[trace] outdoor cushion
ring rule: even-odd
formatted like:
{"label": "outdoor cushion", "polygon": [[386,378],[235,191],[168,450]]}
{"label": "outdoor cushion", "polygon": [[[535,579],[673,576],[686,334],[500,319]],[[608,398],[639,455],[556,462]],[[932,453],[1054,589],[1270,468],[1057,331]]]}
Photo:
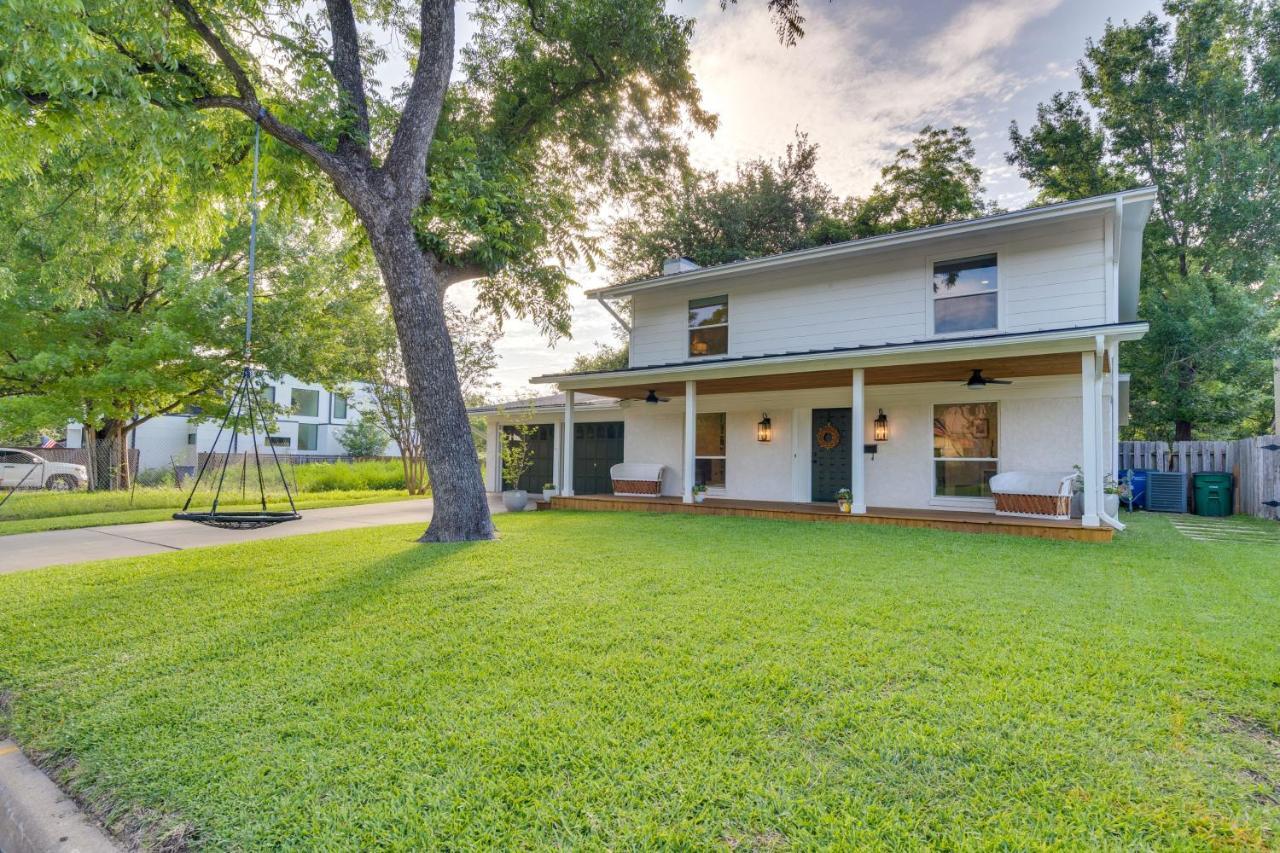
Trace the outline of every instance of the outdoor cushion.
{"label": "outdoor cushion", "polygon": [[625,462],[611,466],[610,472],[614,494],[625,495],[640,495],[651,496],[660,494],[662,475],[664,468],[661,464]]}
{"label": "outdoor cushion", "polygon": [[993,493],[1056,496],[1071,495],[1074,474],[1058,472],[1006,472],[995,475],[989,484]]}

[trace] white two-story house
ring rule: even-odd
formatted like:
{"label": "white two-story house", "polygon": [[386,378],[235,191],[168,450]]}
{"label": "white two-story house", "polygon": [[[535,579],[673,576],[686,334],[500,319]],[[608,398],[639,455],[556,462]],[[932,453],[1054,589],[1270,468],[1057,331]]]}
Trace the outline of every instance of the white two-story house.
{"label": "white two-story house", "polygon": [[708,496],[771,502],[827,502],[848,488],[854,514],[880,508],[983,512],[993,509],[990,480],[998,472],[1083,472],[1083,527],[1104,525],[1103,482],[1115,469],[1118,433],[1127,405],[1127,384],[1121,370],[1121,343],[1139,339],[1148,328],[1137,316],[1142,239],[1155,191],[1141,189],[705,268],[683,261],[668,262],[663,276],[593,291],[589,294],[625,320],[622,303],[630,302],[630,364],[623,370],[538,376],[532,382],[558,385],[562,395],[475,411],[489,417],[488,489],[502,488],[498,439],[500,428],[516,420],[537,424],[535,467],[565,495],[609,492],[608,467],[621,461],[663,465],[661,494],[688,502],[700,485]]}

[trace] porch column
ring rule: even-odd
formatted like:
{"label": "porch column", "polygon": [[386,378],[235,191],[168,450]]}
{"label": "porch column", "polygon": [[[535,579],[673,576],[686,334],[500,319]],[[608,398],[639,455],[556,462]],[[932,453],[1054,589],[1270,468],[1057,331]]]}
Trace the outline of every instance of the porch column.
{"label": "porch column", "polygon": [[574,491],[573,487],[574,479],[573,465],[574,461],[574,402],[575,392],[571,390],[565,390],[564,426],[564,439],[562,443],[562,469],[561,494],[567,496],[574,496]]}
{"label": "porch column", "polygon": [[861,367],[852,370],[851,431],[852,474],[851,491],[852,496],[851,509],[852,514],[863,514],[867,512],[865,481],[865,470],[866,460],[864,452],[866,411],[865,402],[865,372]]}
{"label": "porch column", "polygon": [[554,422],[553,427],[553,457],[552,480],[557,490],[563,485],[562,468],[563,463],[564,429],[564,422]]}
{"label": "porch column", "polygon": [[1101,448],[1096,376],[1097,368],[1095,352],[1087,351],[1081,353],[1082,363],[1081,381],[1082,397],[1082,467],[1084,482],[1082,524],[1087,527],[1100,527],[1098,477]]}
{"label": "porch column", "polygon": [[693,492],[696,462],[696,381],[688,380],[685,385],[684,446],[683,475],[683,503],[689,504],[693,502]]}
{"label": "porch column", "polygon": [[486,420],[486,487],[488,491],[495,492],[501,491],[501,462],[500,427],[497,421],[497,414],[492,414]]}

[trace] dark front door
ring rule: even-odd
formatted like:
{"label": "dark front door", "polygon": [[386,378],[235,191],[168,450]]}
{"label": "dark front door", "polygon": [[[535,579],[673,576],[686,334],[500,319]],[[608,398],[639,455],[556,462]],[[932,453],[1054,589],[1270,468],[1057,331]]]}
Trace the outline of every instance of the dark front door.
{"label": "dark front door", "polygon": [[610,471],[612,466],[623,461],[623,442],[624,422],[575,423],[573,450],[573,488],[576,495],[612,494]]}
{"label": "dark front door", "polygon": [[814,409],[812,413],[811,442],[812,501],[831,502],[836,500],[836,494],[839,489],[850,487],[852,476],[852,452],[854,445],[851,427],[851,409],[846,408]]}
{"label": "dark front door", "polygon": [[[542,492],[544,484],[554,480],[554,426],[549,424],[532,425],[532,429],[527,438],[532,450],[532,465],[520,478],[515,488],[535,493]],[[504,427],[508,440],[516,433],[516,428]],[[504,482],[504,488],[508,485]]]}

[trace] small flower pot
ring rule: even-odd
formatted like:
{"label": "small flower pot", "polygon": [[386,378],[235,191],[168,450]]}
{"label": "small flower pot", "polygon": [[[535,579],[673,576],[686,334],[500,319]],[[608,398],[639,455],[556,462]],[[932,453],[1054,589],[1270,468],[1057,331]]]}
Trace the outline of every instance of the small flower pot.
{"label": "small flower pot", "polygon": [[704,502],[705,497],[705,493],[699,492],[693,494],[693,499],[695,503],[700,504]]}
{"label": "small flower pot", "polygon": [[545,501],[550,501],[554,497],[559,494],[558,489],[544,489],[542,493]]}
{"label": "small flower pot", "polygon": [[849,501],[841,500],[837,502],[840,513],[847,513],[851,512],[851,502]]}
{"label": "small flower pot", "polygon": [[528,493],[524,490],[511,490],[502,492],[502,501],[505,508],[510,512],[524,511],[527,506],[528,502]]}

